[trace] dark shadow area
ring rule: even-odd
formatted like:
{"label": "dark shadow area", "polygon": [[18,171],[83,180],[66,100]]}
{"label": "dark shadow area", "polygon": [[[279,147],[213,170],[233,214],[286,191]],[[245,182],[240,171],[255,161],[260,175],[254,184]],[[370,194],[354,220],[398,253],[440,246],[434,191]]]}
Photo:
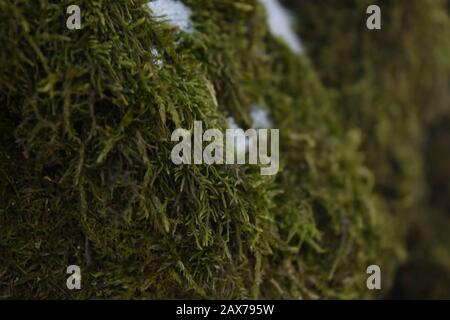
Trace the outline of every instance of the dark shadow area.
{"label": "dark shadow area", "polygon": [[427,187],[426,209],[417,216],[408,233],[407,247],[409,256],[407,262],[397,270],[395,282],[389,297],[395,299],[444,299],[450,297],[450,277],[448,271],[450,264],[450,237],[448,232],[450,223],[450,118],[446,117],[435,122],[430,126],[425,147],[425,168]]}

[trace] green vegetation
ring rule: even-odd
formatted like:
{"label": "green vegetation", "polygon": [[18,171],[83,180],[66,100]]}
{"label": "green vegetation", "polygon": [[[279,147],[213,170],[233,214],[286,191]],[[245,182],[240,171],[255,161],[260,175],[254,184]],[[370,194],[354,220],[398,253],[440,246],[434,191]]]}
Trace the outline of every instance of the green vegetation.
{"label": "green vegetation", "polygon": [[[326,6],[309,1],[285,1],[300,15],[298,29],[308,54],[304,56],[293,54],[283,42],[271,36],[266,24],[266,12],[257,0],[183,0],[192,9],[195,33],[183,33],[168,24],[152,18],[144,1],[77,0],[82,9],[83,27],[81,31],[65,29],[65,9],[72,1],[55,4],[44,1],[0,1],[0,273],[0,298],[137,298],[357,298],[374,297],[366,287],[366,266],[377,263],[382,269],[385,296],[400,262],[405,261],[405,236],[408,227],[427,209],[424,145],[429,124],[448,112],[449,20],[444,2],[437,0],[383,1],[383,31],[368,31],[365,27],[367,1],[325,1]],[[261,176],[256,166],[174,166],[170,160],[172,130],[192,127],[195,120],[201,120],[206,128],[226,128],[226,117],[231,116],[245,129],[251,126],[250,111],[254,103],[266,107],[280,133],[280,171],[276,177]],[[83,278],[81,291],[66,290],[66,267],[71,264],[81,265]]]}

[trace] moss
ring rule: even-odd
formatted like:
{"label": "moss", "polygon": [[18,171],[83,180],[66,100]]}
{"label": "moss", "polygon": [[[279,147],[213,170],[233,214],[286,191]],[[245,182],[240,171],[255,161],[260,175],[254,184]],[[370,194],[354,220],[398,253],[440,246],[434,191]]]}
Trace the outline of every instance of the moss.
{"label": "moss", "polygon": [[[448,94],[449,82],[450,25],[445,1],[360,1],[326,1],[320,5],[305,0],[290,3],[298,8],[298,31],[302,36],[309,54],[324,84],[333,92],[335,100],[340,106],[339,111],[343,124],[349,128],[359,128],[363,137],[363,151],[366,156],[366,163],[375,176],[375,191],[388,215],[396,219],[395,226],[398,237],[397,242],[404,242],[408,233],[414,232],[409,229],[410,224],[425,227],[424,221],[428,220],[430,225],[435,224],[433,204],[426,196],[434,184],[427,181],[425,174],[431,141],[427,141],[428,127],[450,111]],[[365,28],[365,10],[369,4],[378,4],[382,11],[382,31],[368,32]],[[433,150],[434,157],[444,157],[442,150]],[[437,143],[446,138],[435,137]],[[438,174],[446,176],[445,169]],[[432,239],[423,239],[423,245]],[[430,212],[428,219],[422,216]]]}
{"label": "moss", "polygon": [[[4,298],[353,298],[372,296],[365,286],[367,264],[377,263],[392,271],[403,256],[403,242],[397,231],[404,223],[397,214],[417,201],[417,189],[421,174],[418,150],[420,143],[419,108],[399,127],[399,112],[384,108],[385,104],[407,108],[410,94],[423,83],[411,83],[421,68],[407,66],[398,73],[406,91],[391,90],[385,82],[395,65],[382,74],[370,47],[360,51],[361,64],[354,63],[359,72],[323,58],[331,67],[321,67],[323,61],[293,54],[285,44],[270,35],[265,24],[265,12],[257,0],[183,1],[192,9],[195,33],[185,34],[167,24],[151,18],[144,1],[79,1],[84,22],[81,32],[64,29],[66,0],[59,4],[21,0],[0,4],[0,42],[4,45],[0,55],[0,130],[2,142],[0,148],[0,250],[0,296]],[[261,177],[257,168],[246,166],[174,166],[170,161],[170,133],[177,127],[191,128],[194,120],[202,120],[205,127],[225,127],[225,118],[232,115],[243,128],[251,126],[250,109],[254,103],[266,106],[280,132],[282,171],[275,177]],[[70,291],[65,288],[65,267],[77,263],[83,270],[82,291]],[[313,52],[340,52],[333,46],[323,48],[321,28],[304,39]],[[442,13],[440,7],[426,3],[435,15],[423,14],[424,23],[432,34],[440,25],[426,20]],[[316,18],[315,6],[304,4],[302,20],[306,25]],[[390,48],[390,53],[398,54],[398,43],[381,42],[377,45]],[[442,62],[436,58],[436,65],[426,69],[435,77]],[[402,34],[405,53],[414,39]],[[410,33],[422,39],[423,27]],[[163,64],[151,57],[155,48]],[[394,145],[387,144],[395,128]],[[340,79],[348,79],[348,84],[338,83]],[[353,15],[348,10],[338,16]],[[396,184],[387,182],[394,175]]]}

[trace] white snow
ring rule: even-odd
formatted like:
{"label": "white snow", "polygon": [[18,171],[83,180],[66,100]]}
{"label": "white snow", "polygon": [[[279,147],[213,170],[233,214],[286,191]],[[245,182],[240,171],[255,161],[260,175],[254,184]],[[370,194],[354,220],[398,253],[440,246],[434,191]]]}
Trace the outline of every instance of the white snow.
{"label": "white snow", "polygon": [[[252,124],[252,128],[257,129],[268,129],[272,128],[272,122],[268,114],[267,110],[259,106],[255,105],[252,108],[250,115],[252,119],[253,123]],[[237,139],[237,143],[235,147],[235,151],[248,152],[250,146],[258,142],[251,139],[245,139],[245,142]],[[242,129],[238,125],[233,117],[228,117],[226,120],[229,129]]]}
{"label": "white snow", "polygon": [[268,129],[272,127],[272,122],[270,118],[269,117],[267,110],[257,105],[253,105],[252,108],[250,115],[253,121],[252,128],[259,129]]}
{"label": "white snow", "polygon": [[152,48],[151,51],[151,53],[154,59],[154,63],[161,69],[164,65],[164,63],[159,52],[156,48]]}
{"label": "white snow", "polygon": [[153,16],[157,18],[161,18],[165,20],[170,24],[176,26],[182,30],[189,33],[194,31],[193,25],[191,20],[192,10],[180,1],[176,0],[154,0],[156,1],[149,2],[148,6],[151,10],[153,12]]}
{"label": "white snow", "polygon": [[[248,147],[248,139],[245,139],[245,141],[241,141],[240,139],[237,139],[235,147],[235,152],[246,152]],[[241,129],[237,124],[234,118],[233,117],[229,117],[225,120],[227,120],[228,128],[231,129]]]}
{"label": "white snow", "polygon": [[228,128],[233,129],[238,129],[240,128],[237,124],[234,118],[233,117],[229,117],[225,120],[227,121]]}
{"label": "white snow", "polygon": [[[273,124],[266,109],[262,107],[257,105],[253,105],[251,109],[250,115],[252,119],[252,128],[259,130],[260,129],[269,129],[273,127]],[[255,145],[257,146],[258,142],[251,139],[249,139],[249,142],[247,146],[248,149]],[[266,139],[265,141],[260,141],[260,143],[267,143]],[[262,139],[262,137],[259,138]]]}
{"label": "white snow", "polygon": [[267,22],[272,34],[284,40],[289,47],[290,47],[292,51],[299,54],[303,52],[303,47],[300,40],[295,33],[293,29],[294,18],[293,17],[288,10],[283,7],[277,0],[260,0],[265,7],[267,12]]}

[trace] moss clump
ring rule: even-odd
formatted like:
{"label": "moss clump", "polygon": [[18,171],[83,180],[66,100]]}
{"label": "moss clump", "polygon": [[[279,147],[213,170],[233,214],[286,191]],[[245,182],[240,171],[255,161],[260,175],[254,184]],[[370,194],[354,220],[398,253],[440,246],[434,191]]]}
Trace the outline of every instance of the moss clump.
{"label": "moss clump", "polygon": [[[446,5],[449,1],[372,1],[357,0],[351,1],[313,3],[309,1],[284,1],[289,5],[298,9],[298,28],[317,71],[326,87],[333,91],[334,98],[338,105],[342,123],[349,128],[358,128],[363,134],[363,149],[367,165],[375,175],[375,191],[382,203],[383,208],[394,218],[399,242],[406,238],[406,234],[418,234],[408,226],[420,225],[424,229],[439,231],[430,226],[438,224],[441,218],[435,218],[434,200],[429,200],[430,189],[436,188],[436,183],[426,178],[427,166],[436,166],[428,160],[431,146],[445,142],[445,137],[437,136],[431,141],[427,139],[429,127],[450,112],[449,89],[450,45],[450,22]],[[371,4],[379,5],[382,12],[382,30],[369,32],[365,29],[366,7]],[[424,237],[422,246],[436,241],[450,248],[450,242]],[[445,159],[445,151],[434,148],[431,154],[435,157]],[[441,165],[438,175],[449,177]],[[441,201],[446,201],[446,196],[442,196]],[[446,270],[443,275],[449,274],[450,270]],[[417,273],[427,273],[423,269]],[[431,257],[428,263],[433,264]],[[414,249],[411,255],[415,256]]]}
{"label": "moss clump", "polygon": [[[192,9],[195,33],[185,34],[165,23],[154,19],[143,1],[79,1],[83,18],[83,30],[71,31],[64,28],[67,0],[59,4],[19,0],[12,3],[0,2],[0,42],[4,45],[0,55],[0,137],[0,195],[0,297],[7,298],[351,298],[370,296],[365,283],[367,265],[375,263],[392,270],[402,255],[402,243],[394,232],[399,225],[387,194],[377,191],[385,182],[375,164],[389,165],[389,161],[373,158],[386,144],[368,144],[366,126],[353,121],[362,112],[355,107],[363,91],[349,96],[347,87],[330,88],[324,72],[305,57],[293,54],[284,44],[270,35],[265,24],[266,13],[257,0],[183,1]],[[282,171],[275,177],[260,177],[258,168],[245,166],[175,166],[170,161],[170,133],[177,127],[191,128],[195,119],[203,121],[205,127],[225,128],[225,118],[232,115],[243,128],[251,126],[250,109],[253,104],[265,105],[280,132]],[[70,264],[81,265],[83,272],[82,291],[70,291],[65,288],[65,269]],[[374,79],[368,82],[381,97],[390,92],[384,87],[378,87]],[[415,149],[415,139],[399,151],[402,158]],[[376,123],[379,114],[369,110],[363,119]],[[402,198],[413,194],[397,186]],[[407,120],[402,130],[415,132]],[[363,74],[376,75],[379,70],[371,68]],[[388,94],[387,98],[394,106],[398,100]],[[392,127],[395,120],[381,114]],[[409,73],[402,73],[409,86]],[[151,53],[159,52],[158,60]]]}

